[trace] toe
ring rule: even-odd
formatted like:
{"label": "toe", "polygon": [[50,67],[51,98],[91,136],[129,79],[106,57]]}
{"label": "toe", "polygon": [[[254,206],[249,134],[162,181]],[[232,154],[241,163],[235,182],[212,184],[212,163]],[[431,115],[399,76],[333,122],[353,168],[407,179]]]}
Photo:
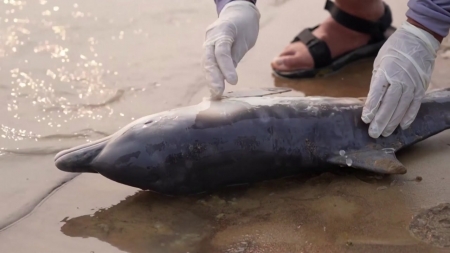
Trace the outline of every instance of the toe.
{"label": "toe", "polygon": [[302,69],[309,69],[313,68],[313,61],[312,57],[304,44],[300,42],[297,42],[292,44],[284,51],[277,57],[275,57],[271,63],[272,69],[279,71],[292,71]]}

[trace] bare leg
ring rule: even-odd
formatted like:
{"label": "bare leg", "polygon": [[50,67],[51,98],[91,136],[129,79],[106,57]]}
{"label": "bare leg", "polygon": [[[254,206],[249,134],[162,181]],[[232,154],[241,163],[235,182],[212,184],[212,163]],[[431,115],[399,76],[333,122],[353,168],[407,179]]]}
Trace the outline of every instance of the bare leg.
{"label": "bare leg", "polygon": [[[371,36],[351,30],[339,24],[332,19],[332,17],[328,17],[313,33],[316,37],[326,42],[331,52],[332,58],[334,58],[359,47],[369,42]],[[277,70],[282,71],[288,71],[302,69],[312,69],[314,66],[314,61],[307,48],[302,42],[296,42],[288,45],[281,54],[272,61],[272,67]],[[384,6],[382,0],[335,0],[335,4],[341,9],[352,15],[368,20],[375,21],[383,15],[384,11]]]}

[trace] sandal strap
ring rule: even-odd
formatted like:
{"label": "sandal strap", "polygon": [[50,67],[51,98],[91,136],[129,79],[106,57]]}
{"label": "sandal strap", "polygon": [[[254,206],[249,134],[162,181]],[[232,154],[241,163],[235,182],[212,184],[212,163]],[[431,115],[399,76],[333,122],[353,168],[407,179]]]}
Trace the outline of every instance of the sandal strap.
{"label": "sandal strap", "polygon": [[[391,12],[389,6],[383,2],[385,7],[385,11],[382,17],[378,21],[374,22],[356,17],[340,9],[330,0],[326,0],[325,9],[328,10],[335,21],[351,30],[371,35],[371,42],[377,42],[385,39],[385,31],[391,26],[392,20]],[[295,37],[291,43],[299,41],[303,42],[307,47],[314,61],[315,68],[322,68],[328,66],[332,61],[331,51],[328,46],[324,41],[319,39],[312,34],[312,31],[318,27],[318,25],[312,28],[307,28],[303,30]]]}
{"label": "sandal strap", "polygon": [[352,15],[340,9],[330,0],[326,0],[325,8],[324,9],[329,11],[334,20],[338,23],[352,30],[363,33],[371,35],[373,39],[378,40],[384,39],[384,33],[390,26],[392,22],[392,15],[389,6],[383,2],[385,7],[385,11],[383,15],[379,20],[375,22],[363,19]]}
{"label": "sandal strap", "polygon": [[328,65],[332,62],[332,58],[330,50],[328,46],[324,41],[319,39],[312,34],[312,31],[317,28],[317,26],[313,28],[307,28],[303,30],[296,36],[292,42],[300,41],[304,43],[307,47],[314,61],[315,68],[320,68],[324,67]]}

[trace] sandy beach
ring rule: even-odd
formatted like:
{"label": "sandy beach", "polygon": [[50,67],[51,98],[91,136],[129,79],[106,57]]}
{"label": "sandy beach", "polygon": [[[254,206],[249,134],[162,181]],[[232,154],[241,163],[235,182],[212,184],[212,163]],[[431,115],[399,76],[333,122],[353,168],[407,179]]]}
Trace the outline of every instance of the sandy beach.
{"label": "sandy beach", "polygon": [[[278,180],[228,189],[201,196],[175,198],[162,196],[113,182],[97,174],[74,174],[58,171],[52,159],[58,151],[107,136],[140,117],[172,108],[199,103],[208,93],[200,64],[205,29],[217,16],[213,0],[182,1],[144,0],[131,1],[119,0],[106,1],[4,0],[0,5],[0,253],[46,252],[89,253],[119,252],[142,253],[226,253],[375,252],[450,252],[450,131],[441,133],[401,152],[397,157],[409,169],[406,175],[386,177],[353,171]],[[323,1],[266,0],[257,2],[261,12],[261,29],[257,44],[244,58],[238,67],[239,83],[235,86],[227,85],[227,91],[263,87],[291,87],[297,96],[365,97],[368,92],[372,67],[372,59],[346,68],[336,75],[316,80],[292,81],[272,77],[270,62],[302,28],[315,26],[327,16]],[[446,38],[437,59],[430,89],[450,87],[450,39]],[[394,14],[394,26],[398,26],[405,20],[406,0],[386,0]],[[429,231],[420,231],[414,217],[420,213],[434,224]]]}

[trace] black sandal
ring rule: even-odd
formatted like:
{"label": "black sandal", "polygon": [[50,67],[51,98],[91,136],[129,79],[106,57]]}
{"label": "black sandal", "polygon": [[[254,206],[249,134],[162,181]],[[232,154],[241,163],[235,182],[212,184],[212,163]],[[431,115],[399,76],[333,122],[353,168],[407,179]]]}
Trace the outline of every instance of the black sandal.
{"label": "black sandal", "polygon": [[329,11],[334,20],[338,23],[352,30],[363,33],[372,35],[371,40],[367,44],[333,59],[331,58],[331,54],[328,45],[323,41],[314,36],[312,33],[318,26],[311,28],[306,28],[297,35],[291,43],[301,41],[306,45],[314,61],[314,69],[307,69],[291,71],[283,71],[273,70],[276,75],[287,78],[302,78],[323,77],[336,72],[351,63],[376,56],[379,50],[387,39],[396,29],[391,26],[392,20],[392,15],[388,5],[384,2],[385,11],[382,17],[376,22],[365,20],[351,15],[340,9],[330,0],[326,0],[325,9]]}

